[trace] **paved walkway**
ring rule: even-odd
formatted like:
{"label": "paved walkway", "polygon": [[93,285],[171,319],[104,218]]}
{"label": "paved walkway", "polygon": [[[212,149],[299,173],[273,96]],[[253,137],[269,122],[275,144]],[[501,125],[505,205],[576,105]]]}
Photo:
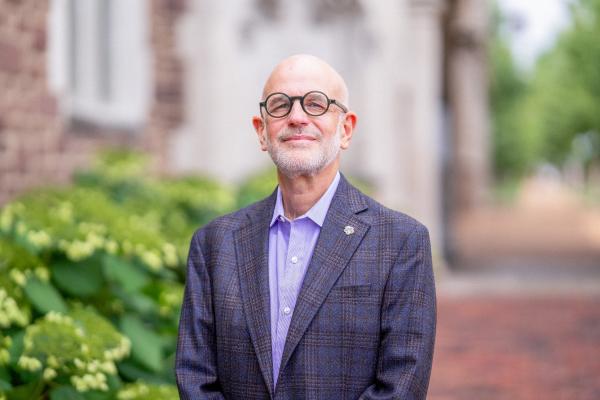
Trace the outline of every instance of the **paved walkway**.
{"label": "paved walkway", "polygon": [[473,290],[478,287],[485,289],[485,284],[475,282],[470,286],[464,282],[459,286],[442,282],[439,289],[437,339],[429,395],[429,400],[494,400],[499,399],[522,400],[536,399],[555,400],[600,400],[600,281],[591,282],[580,294],[575,286],[561,285],[554,292],[551,285],[546,285],[544,290],[534,290],[530,293],[523,287],[512,290]]}
{"label": "paved walkway", "polygon": [[438,274],[438,330],[429,395],[429,400],[538,400],[600,400],[600,207],[584,203],[572,189],[556,180],[541,175],[525,182],[513,204],[509,206],[492,206],[473,211],[455,220],[453,239],[460,269],[453,274],[440,270]]}

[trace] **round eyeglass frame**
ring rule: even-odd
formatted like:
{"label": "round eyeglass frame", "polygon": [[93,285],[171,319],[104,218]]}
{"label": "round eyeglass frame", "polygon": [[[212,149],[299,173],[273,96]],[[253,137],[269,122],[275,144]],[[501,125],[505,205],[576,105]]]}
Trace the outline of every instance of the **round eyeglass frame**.
{"label": "round eyeglass frame", "polygon": [[[299,100],[301,106],[303,110],[307,115],[314,116],[319,116],[323,115],[328,112],[331,104],[338,106],[344,113],[348,113],[348,108],[338,101],[334,99],[330,99],[326,94],[320,91],[314,90],[308,92],[302,96],[290,96],[284,93],[280,92],[275,92],[270,94],[266,97],[264,101],[259,103],[261,110],[263,107],[268,115],[274,118],[283,118],[290,114],[295,100]],[[289,99],[290,106],[288,110],[285,114],[281,115],[274,115],[270,113],[266,106],[270,98],[276,95],[283,95]],[[304,105],[304,101],[306,97],[310,95],[316,93],[324,96],[327,101],[327,106],[323,112],[318,114],[308,112]]]}

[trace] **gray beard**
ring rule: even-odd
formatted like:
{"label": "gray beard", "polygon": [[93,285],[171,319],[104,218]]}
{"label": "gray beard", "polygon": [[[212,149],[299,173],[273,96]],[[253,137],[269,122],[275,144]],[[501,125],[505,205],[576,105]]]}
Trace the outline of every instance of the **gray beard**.
{"label": "gray beard", "polygon": [[[336,134],[328,141],[319,143],[322,145],[318,149],[308,152],[304,149],[297,149],[285,150],[280,147],[275,146],[267,137],[267,151],[280,172],[289,178],[294,178],[301,175],[310,176],[314,176],[324,168],[336,159],[340,151],[341,135],[341,119],[336,128]],[[281,137],[290,132],[283,131],[276,140],[281,142]],[[316,135],[318,140],[322,140],[322,134],[318,133]],[[297,154],[301,152],[306,152],[306,154]],[[310,132],[312,135],[316,132]]]}

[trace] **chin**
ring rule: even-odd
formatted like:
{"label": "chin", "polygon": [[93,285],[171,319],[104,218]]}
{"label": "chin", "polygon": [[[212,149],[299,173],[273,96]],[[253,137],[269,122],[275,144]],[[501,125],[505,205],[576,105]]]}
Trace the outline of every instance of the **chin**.
{"label": "chin", "polygon": [[281,158],[277,160],[276,164],[279,170],[289,177],[294,177],[302,175],[306,175],[311,176],[316,174],[323,169],[322,163],[317,162],[313,159],[300,158],[297,157],[293,158]]}

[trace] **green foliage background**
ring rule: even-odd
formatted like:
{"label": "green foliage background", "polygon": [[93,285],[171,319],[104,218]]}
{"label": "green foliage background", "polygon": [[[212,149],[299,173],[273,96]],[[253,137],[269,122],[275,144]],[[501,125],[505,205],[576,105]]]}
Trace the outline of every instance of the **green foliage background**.
{"label": "green foliage background", "polygon": [[600,163],[600,39],[600,0],[576,0],[571,3],[570,13],[571,17],[570,25],[560,33],[554,46],[542,55],[530,73],[525,72],[518,68],[509,49],[510,35],[506,28],[508,23],[499,11],[495,12],[490,50],[491,79],[490,94],[492,112],[495,174],[500,179],[518,178],[532,171],[535,166],[546,162],[562,167],[568,160],[582,164],[587,171],[594,164]]}
{"label": "green foliage background", "polygon": [[179,310],[183,292],[185,264],[189,242],[194,230],[216,216],[271,193],[274,187],[273,172],[252,177],[238,191],[198,177],[169,178],[159,179],[145,175],[147,161],[143,155],[120,151],[113,151],[104,154],[90,171],[77,174],[73,186],[36,190],[5,206],[0,213],[0,399],[100,400],[105,399],[178,399],[174,384],[173,367]]}

